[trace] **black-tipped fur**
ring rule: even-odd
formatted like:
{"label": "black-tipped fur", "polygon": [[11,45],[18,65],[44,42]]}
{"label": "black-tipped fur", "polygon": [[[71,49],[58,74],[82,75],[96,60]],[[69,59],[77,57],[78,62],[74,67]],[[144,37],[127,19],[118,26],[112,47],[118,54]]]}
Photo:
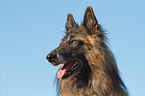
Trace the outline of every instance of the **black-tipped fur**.
{"label": "black-tipped fur", "polygon": [[116,62],[114,57],[111,51],[107,45],[106,42],[106,38],[104,32],[98,22],[91,7],[89,5],[86,10],[84,17],[84,20],[82,25],[78,26],[75,22],[72,15],[69,13],[67,17],[67,20],[65,28],[66,28],[66,35],[62,40],[60,46],[53,50],[47,57],[48,60],[54,65],[62,64],[60,68],[58,69],[61,70],[66,63],[67,65],[69,61],[77,60],[80,64],[80,65],[79,69],[75,71],[72,75],[66,77],[58,80],[59,95],[62,96],[128,96],[127,88],[125,86],[120,77]]}

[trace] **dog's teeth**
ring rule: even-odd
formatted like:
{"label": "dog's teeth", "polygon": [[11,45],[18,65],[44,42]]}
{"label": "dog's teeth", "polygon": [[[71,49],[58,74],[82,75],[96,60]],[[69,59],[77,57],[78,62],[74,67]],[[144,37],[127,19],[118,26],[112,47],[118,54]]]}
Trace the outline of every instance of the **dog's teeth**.
{"label": "dog's teeth", "polygon": [[78,65],[78,64],[74,64],[73,67],[79,66]]}
{"label": "dog's teeth", "polygon": [[77,63],[73,64],[73,66],[77,65],[75,64]]}

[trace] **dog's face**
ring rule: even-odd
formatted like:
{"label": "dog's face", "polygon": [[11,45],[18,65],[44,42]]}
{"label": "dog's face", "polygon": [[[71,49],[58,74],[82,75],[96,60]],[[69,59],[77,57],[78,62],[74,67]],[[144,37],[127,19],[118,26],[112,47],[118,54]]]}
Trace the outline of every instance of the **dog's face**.
{"label": "dog's face", "polygon": [[89,62],[87,58],[88,58],[88,52],[91,52],[90,46],[91,47],[95,45],[97,39],[98,42],[102,41],[103,36],[101,32],[100,31],[100,27],[95,17],[91,7],[88,7],[85,13],[83,24],[80,26],[77,25],[74,20],[72,15],[69,13],[67,17],[67,20],[65,28],[66,28],[66,35],[62,40],[60,44],[60,46],[55,49],[50,53],[49,53],[47,57],[46,57],[49,61],[51,63],[55,66],[59,64],[61,64],[61,66],[58,72],[57,76],[59,79],[63,79],[72,77],[86,75],[90,73],[90,66],[88,62]]}
{"label": "dog's face", "polygon": [[[80,39],[82,38],[82,37],[80,33],[83,32],[84,34],[85,35],[85,33],[82,29],[78,28],[76,28],[76,29],[68,33],[66,33],[66,35],[62,40],[59,47],[58,47],[51,52],[47,57],[49,61],[50,62],[54,65],[62,64],[61,65],[61,67],[59,71],[58,72],[57,76],[60,80],[61,79],[67,78],[71,76],[75,76],[79,74],[81,69],[82,71],[85,68],[89,68],[87,59],[85,57],[85,51],[86,45],[84,41]],[[84,39],[85,37],[84,35]],[[87,36],[87,33],[86,34]]]}

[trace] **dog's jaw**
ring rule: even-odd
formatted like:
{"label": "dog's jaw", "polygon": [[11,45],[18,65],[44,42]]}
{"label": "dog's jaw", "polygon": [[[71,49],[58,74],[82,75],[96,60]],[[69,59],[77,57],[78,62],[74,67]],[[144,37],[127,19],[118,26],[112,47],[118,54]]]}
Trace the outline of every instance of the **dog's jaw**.
{"label": "dog's jaw", "polygon": [[78,61],[72,61],[65,64],[62,64],[62,69],[59,70],[57,75],[58,79],[62,79],[66,78],[70,76],[74,73],[75,73],[75,70],[76,72],[79,68],[81,63]]}

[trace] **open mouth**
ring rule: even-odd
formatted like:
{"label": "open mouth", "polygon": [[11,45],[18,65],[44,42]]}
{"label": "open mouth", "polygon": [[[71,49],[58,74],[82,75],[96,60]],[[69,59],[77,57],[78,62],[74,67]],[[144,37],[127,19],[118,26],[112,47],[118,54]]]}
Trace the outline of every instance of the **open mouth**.
{"label": "open mouth", "polygon": [[76,61],[72,61],[65,64],[62,64],[62,66],[63,66],[61,70],[58,71],[57,76],[59,79],[62,79],[71,75],[78,69],[79,69],[80,65],[80,62],[75,60]]}

